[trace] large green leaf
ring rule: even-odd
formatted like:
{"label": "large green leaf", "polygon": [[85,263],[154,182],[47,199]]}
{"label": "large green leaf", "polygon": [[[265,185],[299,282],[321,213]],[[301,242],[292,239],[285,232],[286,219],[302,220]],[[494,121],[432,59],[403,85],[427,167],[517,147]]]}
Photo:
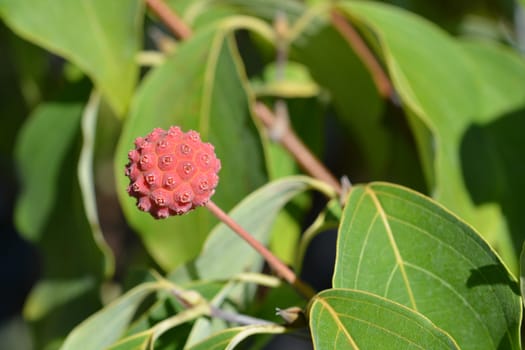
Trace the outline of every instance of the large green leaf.
{"label": "large green leaf", "polygon": [[68,336],[60,350],[65,350],[70,349],[75,350],[80,349],[91,350],[97,350],[104,349],[116,342],[122,335],[136,311],[142,302],[147,296],[156,291],[169,288],[169,285],[165,283],[145,283],[136,287],[117,299],[103,309],[94,314],[77,326]]}
{"label": "large green leaf", "polygon": [[140,47],[142,18],[142,1],[136,0],[107,1],[103,0],[83,0],[79,1],[59,0],[0,0],[0,15],[7,24],[21,36],[37,44],[74,62],[80,67],[94,80],[117,113],[123,114],[131,98],[138,76],[138,67],[135,62],[135,56]]}
{"label": "large green leaf", "polygon": [[245,339],[256,334],[281,334],[286,332],[286,328],[280,325],[274,324],[265,324],[263,325],[253,325],[241,327],[230,328],[215,334],[203,341],[188,348],[190,350],[229,350],[233,349]]}
{"label": "large green leaf", "polygon": [[392,301],[367,292],[347,289],[328,289],[315,296],[310,306],[309,319],[314,346],[316,350],[329,349],[380,349],[386,347],[392,349],[458,349],[457,344],[444,332],[422,315],[410,309]]}
{"label": "large green leaf", "polygon": [[[476,206],[472,199],[473,193],[469,193],[462,172],[462,161],[459,150],[462,138],[468,127],[475,123],[486,123],[501,117],[506,113],[525,104],[525,88],[521,87],[525,75],[525,63],[514,55],[497,48],[474,48],[462,45],[431,23],[398,8],[380,3],[355,1],[343,3],[340,7],[367,33],[372,33],[370,39],[384,59],[395,87],[409,113],[415,115],[418,120],[412,122],[414,132],[421,147],[420,151],[426,168],[429,182],[433,188],[432,192],[436,199],[445,204],[474,226],[496,246],[507,245],[502,251],[508,250],[508,234],[500,208],[496,205]],[[512,247],[512,256],[505,256],[507,262],[516,273],[516,257],[520,247]],[[428,128],[431,133],[423,132],[421,128]]]}
{"label": "large green leaf", "polygon": [[[475,205],[489,207],[498,219],[494,224],[501,226],[491,229],[493,236],[488,236],[491,232],[485,228],[486,237],[509,264],[513,272],[517,275],[517,260],[524,238],[525,216],[521,214],[522,206],[520,199],[525,195],[525,168],[522,161],[525,142],[520,131],[525,128],[525,89],[522,84],[525,79],[525,60],[509,49],[489,43],[471,42],[463,42],[462,46],[476,70],[477,78],[487,82],[481,86],[481,97],[479,101],[482,110],[475,123],[471,124],[462,135],[460,147],[461,164],[464,182]],[[511,238],[501,233],[509,229]]]}
{"label": "large green leaf", "polygon": [[349,288],[367,291],[403,304],[421,313],[452,336],[463,349],[521,348],[519,334],[521,314],[521,305],[517,283],[487,243],[469,226],[445,209],[431,200],[403,187],[381,183],[353,187],[347,202],[339,231],[336,264],[332,285],[337,288]]}
{"label": "large green leaf", "polygon": [[218,157],[222,160],[221,179],[213,200],[227,210],[265,181],[265,173],[262,149],[256,128],[250,119],[249,101],[244,89],[245,77],[240,68],[239,58],[229,29],[221,26],[205,31],[201,31],[179,47],[175,55],[149,74],[137,95],[130,117],[126,121],[117,150],[115,163],[118,191],[125,214],[131,224],[141,235],[147,248],[159,264],[166,269],[171,270],[196,255],[209,231],[215,222],[210,213],[201,208],[185,216],[158,221],[135,208],[134,199],[127,197],[125,190],[128,181],[122,174],[128,150],[132,147],[134,138],[145,135],[155,127],[167,128],[171,125],[180,125],[184,130],[193,129],[200,131],[202,139],[214,143]]}

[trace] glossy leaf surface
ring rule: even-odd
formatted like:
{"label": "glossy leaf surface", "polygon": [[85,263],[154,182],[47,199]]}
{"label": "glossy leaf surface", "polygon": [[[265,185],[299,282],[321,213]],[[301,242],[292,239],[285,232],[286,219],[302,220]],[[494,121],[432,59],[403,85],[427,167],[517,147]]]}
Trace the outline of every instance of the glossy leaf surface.
{"label": "glossy leaf surface", "polygon": [[[389,5],[373,2],[356,2],[345,2],[340,8],[363,30],[370,30],[375,34],[369,36],[371,44],[376,47],[388,68],[391,80],[409,113],[419,120],[411,122],[418,143],[428,182],[432,189],[433,196],[463,217],[468,222],[473,225],[495,246],[504,254],[505,261],[511,266],[513,272],[517,272],[516,258],[520,248],[514,240],[512,245],[508,230],[505,226],[506,218],[501,215],[501,208],[489,202],[479,201],[479,188],[475,188],[475,179],[465,177],[462,171],[468,161],[462,153],[462,141],[470,128],[504,119],[518,127],[523,125],[522,119],[511,121],[506,118],[509,112],[525,108],[525,91],[521,83],[525,77],[525,63],[513,54],[499,47],[487,45],[471,44],[463,45],[433,24],[414,14]],[[497,183],[489,181],[484,185],[496,189]],[[470,159],[479,158],[480,154],[469,154]],[[489,171],[497,171],[488,163]]]}
{"label": "glossy leaf surface", "polygon": [[381,183],[374,183],[369,185],[354,187],[347,201],[339,231],[336,265],[332,284],[337,288],[349,288],[366,291],[408,306],[429,318],[434,324],[450,334],[461,347],[467,349],[520,348],[519,327],[521,316],[521,305],[517,283],[490,247],[470,226],[430,199],[400,186]]}
{"label": "glossy leaf surface", "polygon": [[348,289],[328,289],[315,296],[310,307],[310,325],[315,350],[332,349],[378,349],[386,347],[393,349],[459,349],[450,337],[426,318],[410,309],[392,301],[370,293]]}

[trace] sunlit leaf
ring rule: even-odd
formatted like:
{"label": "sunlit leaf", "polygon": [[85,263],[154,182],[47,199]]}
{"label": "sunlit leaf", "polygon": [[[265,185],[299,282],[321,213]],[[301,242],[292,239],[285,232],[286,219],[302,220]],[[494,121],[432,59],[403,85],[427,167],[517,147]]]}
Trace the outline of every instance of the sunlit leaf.
{"label": "sunlit leaf", "polygon": [[336,265],[332,285],[337,288],[349,288],[367,291],[403,304],[421,313],[453,337],[461,347],[467,349],[520,348],[519,334],[521,314],[521,305],[517,283],[490,247],[472,228],[432,200],[400,186],[381,183],[353,187],[347,202],[339,230]]}
{"label": "sunlit leaf", "polygon": [[[428,181],[434,197],[462,216],[466,221],[472,224],[495,246],[501,249],[513,272],[517,272],[517,257],[520,247],[509,243],[509,233],[499,206],[493,203],[475,203],[476,194],[468,183],[474,180],[463,177],[462,166],[465,160],[460,153],[462,139],[469,128],[476,124],[485,124],[503,117],[509,112],[525,106],[525,90],[521,83],[525,77],[525,64],[522,59],[500,48],[478,46],[474,44],[463,45],[433,24],[415,15],[393,6],[375,2],[356,2],[344,2],[340,7],[364,32],[369,34],[370,43],[375,46],[388,68],[391,79],[403,103],[416,120],[410,120],[417,140]],[[491,181],[484,186],[494,186]]]}
{"label": "sunlit leaf", "polygon": [[453,340],[444,332],[426,318],[410,309],[392,301],[373,294],[355,290],[345,289],[328,289],[315,296],[310,307],[310,326],[315,349],[378,349],[386,347],[393,349],[459,349]]}
{"label": "sunlit leaf", "polygon": [[125,111],[132,95],[138,76],[138,67],[135,62],[135,56],[138,51],[141,37],[142,13],[142,2],[138,0],[112,1],[94,0],[71,1],[67,0],[0,0],[0,15],[7,24],[21,36],[39,45],[72,61],[80,67],[94,80],[117,113],[121,114]]}
{"label": "sunlit leaf", "polygon": [[130,223],[140,234],[147,248],[158,263],[167,270],[171,270],[196,255],[216,220],[202,207],[187,215],[158,221],[137,209],[133,199],[128,197],[125,190],[129,180],[123,175],[123,168],[127,161],[126,156],[136,137],[145,135],[156,127],[167,128],[171,125],[179,125],[185,130],[194,129],[200,132],[203,140],[213,143],[217,154],[222,162],[219,185],[213,200],[227,210],[264,182],[265,174],[262,149],[257,131],[250,118],[248,97],[244,89],[245,78],[240,66],[239,59],[230,31],[222,28],[199,32],[177,49],[176,54],[149,74],[136,97],[131,114],[126,121],[116,153],[115,169],[117,176],[118,193],[125,213]]}

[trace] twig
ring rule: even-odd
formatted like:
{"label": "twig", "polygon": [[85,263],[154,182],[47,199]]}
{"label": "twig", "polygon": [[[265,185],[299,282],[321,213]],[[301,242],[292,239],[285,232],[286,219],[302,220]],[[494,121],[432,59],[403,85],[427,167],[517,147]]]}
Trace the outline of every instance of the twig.
{"label": "twig", "polygon": [[392,95],[393,89],[389,80],[383,69],[373,54],[356,31],[344,17],[335,10],[331,10],[331,20],[333,25],[336,29],[354,50],[359,57],[368,69],[371,74],[373,79],[380,94],[384,97],[389,97]]}
{"label": "twig", "polygon": [[252,236],[211,200],[207,202],[206,206],[210,211],[213,214],[221,221],[227,225],[236,233],[256,250],[267,262],[270,267],[282,278],[297,289],[302,295],[308,298],[312,298],[315,294],[311,287],[302,282],[292,270],[280,260],[263,245]]}
{"label": "twig", "polygon": [[[209,316],[221,319],[227,322],[237,323],[241,325],[272,325],[277,323],[266,320],[253,317],[248,315],[240,314],[229,311],[224,310],[210,304],[206,304],[209,310]],[[171,290],[172,293],[182,305],[185,309],[190,309],[205,301],[199,294],[197,299],[197,303],[195,303],[195,300],[190,300],[186,297],[188,292],[179,290],[175,288]]]}
{"label": "twig", "polygon": [[217,318],[221,319],[228,322],[236,323],[242,325],[276,325],[276,323],[262,319],[257,318],[247,315],[231,312],[212,306],[211,307],[211,316]]}
{"label": "twig", "polygon": [[[296,160],[301,167],[308,173],[314,177],[319,179],[329,184],[336,190],[339,195],[343,192],[340,184],[337,180],[331,173],[308,149],[297,136],[291,128],[286,128],[283,132],[281,139],[279,141],[290,153]],[[267,106],[260,102],[256,102],[253,108],[256,114],[261,120],[267,128],[271,130],[275,122],[275,118],[273,114]]]}
{"label": "twig", "polygon": [[176,13],[169,8],[164,1],[160,0],[146,0],[146,2],[149,7],[174,34],[182,40],[189,38],[192,34],[191,29],[180,19]]}

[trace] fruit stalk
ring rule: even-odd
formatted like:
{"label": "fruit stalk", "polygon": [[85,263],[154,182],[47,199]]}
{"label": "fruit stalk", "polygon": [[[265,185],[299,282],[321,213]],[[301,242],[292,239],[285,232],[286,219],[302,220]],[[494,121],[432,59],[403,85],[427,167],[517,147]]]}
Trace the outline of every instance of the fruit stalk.
{"label": "fruit stalk", "polygon": [[267,262],[270,267],[283,279],[299,291],[301,294],[307,298],[311,298],[315,295],[315,291],[310,287],[300,280],[294,272],[271,252],[251,235],[211,200],[209,200],[205,205],[210,211],[213,214],[221,221],[231,228],[236,233],[256,250]]}

